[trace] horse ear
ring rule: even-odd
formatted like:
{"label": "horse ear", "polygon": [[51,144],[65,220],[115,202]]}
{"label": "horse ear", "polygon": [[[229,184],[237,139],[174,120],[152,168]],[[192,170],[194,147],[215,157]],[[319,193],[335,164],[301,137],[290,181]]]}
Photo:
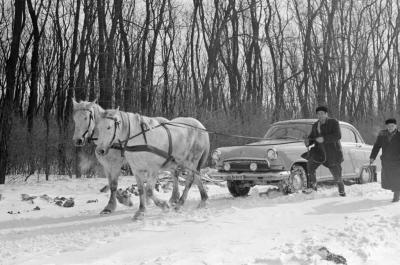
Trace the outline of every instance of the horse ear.
{"label": "horse ear", "polygon": [[116,109],[118,112],[119,110],[120,106],[119,105]]}
{"label": "horse ear", "polygon": [[98,104],[98,97],[96,97],[92,103]]}
{"label": "horse ear", "polygon": [[72,99],[73,105],[74,110],[77,106],[75,106],[79,103],[75,100],[74,96]]}

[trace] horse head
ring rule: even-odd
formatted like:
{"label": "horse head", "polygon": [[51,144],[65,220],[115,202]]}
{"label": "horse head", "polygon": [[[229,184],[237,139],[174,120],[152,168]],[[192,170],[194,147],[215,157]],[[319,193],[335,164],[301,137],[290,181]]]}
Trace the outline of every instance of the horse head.
{"label": "horse head", "polygon": [[101,156],[107,155],[109,150],[113,144],[117,142],[120,137],[123,127],[121,115],[119,109],[115,110],[107,110],[99,116],[98,120],[96,123],[95,129],[97,138],[95,143],[97,144],[96,153]]}
{"label": "horse head", "polygon": [[73,117],[75,125],[73,139],[75,146],[82,146],[88,142],[89,142],[93,135],[94,130],[95,126],[95,118],[97,109],[96,106],[99,106],[94,102],[82,101],[78,103],[73,98]]}

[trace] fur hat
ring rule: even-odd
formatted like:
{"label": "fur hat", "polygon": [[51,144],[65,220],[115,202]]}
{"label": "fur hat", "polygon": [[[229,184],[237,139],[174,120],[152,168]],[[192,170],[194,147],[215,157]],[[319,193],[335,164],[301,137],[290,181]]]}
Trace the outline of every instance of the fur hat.
{"label": "fur hat", "polygon": [[385,121],[386,126],[388,124],[397,124],[396,119],[392,118],[388,119]]}
{"label": "fur hat", "polygon": [[319,111],[323,111],[327,113],[328,113],[328,108],[325,106],[318,106],[315,111],[317,113]]}

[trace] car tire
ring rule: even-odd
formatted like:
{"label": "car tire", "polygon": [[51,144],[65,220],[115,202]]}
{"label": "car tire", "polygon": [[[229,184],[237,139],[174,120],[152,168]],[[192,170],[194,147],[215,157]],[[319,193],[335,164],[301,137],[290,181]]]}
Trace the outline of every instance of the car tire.
{"label": "car tire", "polygon": [[247,196],[250,190],[250,187],[245,185],[245,183],[241,181],[236,181],[228,180],[227,182],[227,186],[229,191],[232,195],[234,197],[240,197]]}
{"label": "car tire", "polygon": [[288,185],[289,185],[288,189],[291,193],[295,193],[304,189],[307,185],[307,175],[306,171],[304,167],[298,164],[294,164],[291,169],[291,173],[288,180]]}
{"label": "car tire", "polygon": [[358,179],[358,183],[360,184],[364,184],[369,183],[373,181],[373,173],[370,167],[363,167],[361,170],[360,175]]}

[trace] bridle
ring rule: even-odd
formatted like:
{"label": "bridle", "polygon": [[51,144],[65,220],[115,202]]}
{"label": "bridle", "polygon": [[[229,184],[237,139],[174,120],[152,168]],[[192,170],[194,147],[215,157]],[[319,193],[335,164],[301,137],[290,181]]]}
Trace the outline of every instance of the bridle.
{"label": "bridle", "polygon": [[[75,112],[80,111],[85,111],[89,112],[89,120],[88,125],[86,131],[82,134],[82,138],[85,139],[86,136],[89,132],[92,120],[93,120],[94,123],[94,118],[93,111],[90,109],[80,109],[75,111]],[[93,138],[94,130],[92,130],[92,132],[90,136],[87,139],[89,143],[93,140],[97,140],[97,138]]]}

